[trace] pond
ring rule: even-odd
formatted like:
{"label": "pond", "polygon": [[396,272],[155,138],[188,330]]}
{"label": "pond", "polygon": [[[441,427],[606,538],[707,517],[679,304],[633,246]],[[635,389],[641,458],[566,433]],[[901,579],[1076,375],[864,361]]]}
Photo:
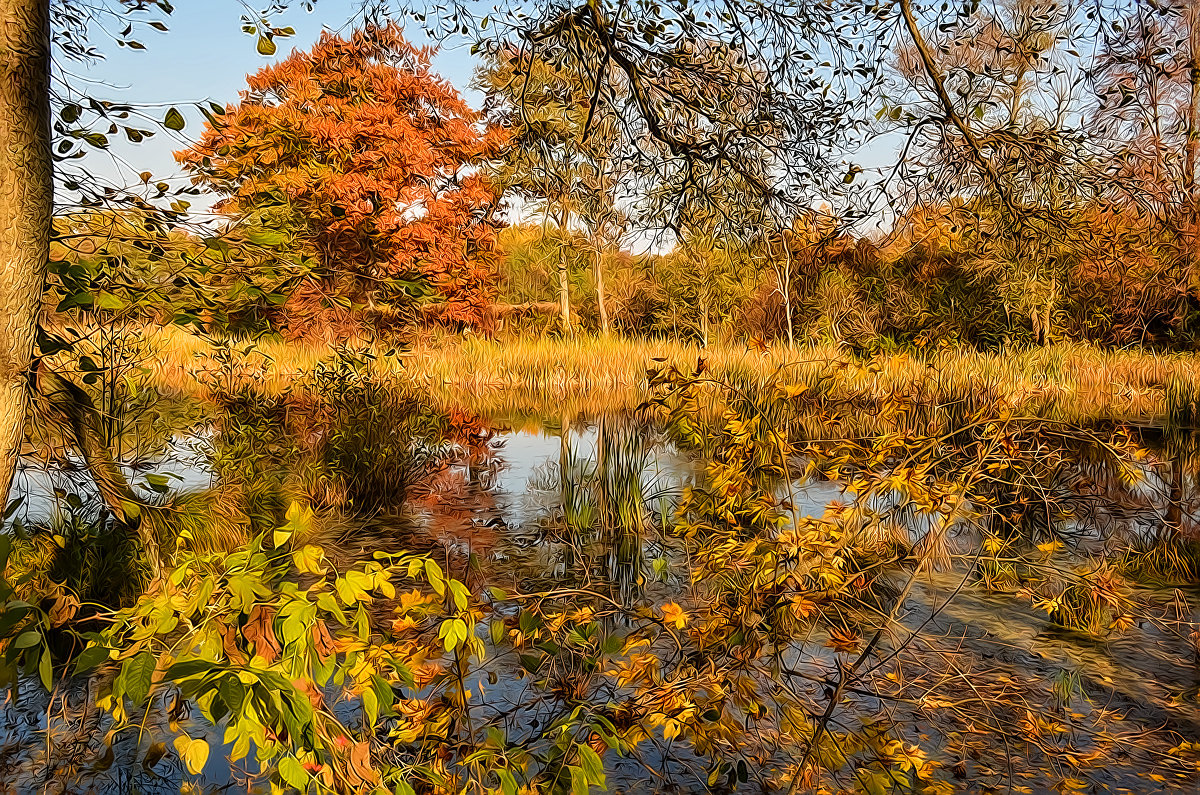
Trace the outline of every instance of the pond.
{"label": "pond", "polygon": [[[789,703],[831,704],[818,730],[806,733],[832,780],[871,791],[870,764],[844,760],[878,753],[866,739],[861,748],[825,748],[825,738],[888,737],[888,753],[915,753],[910,780],[877,791],[913,791],[928,764],[941,771],[942,791],[1003,792],[1099,791],[1114,792],[1193,791],[1197,781],[1185,744],[1200,742],[1200,668],[1192,590],[1123,579],[1119,597],[1141,606],[1128,623],[1109,633],[1066,626],[1025,575],[1005,580],[1005,553],[985,554],[973,496],[952,512],[910,511],[890,543],[914,548],[941,531],[938,565],[898,564],[867,577],[863,600],[852,610],[839,605],[786,643],[763,652]],[[376,494],[290,472],[306,440],[286,421],[241,447],[229,427],[201,422],[173,430],[153,456],[124,468],[148,500],[221,488],[238,479],[275,484],[260,493],[242,485],[246,502],[270,514],[284,492],[308,495],[318,516],[312,535],[340,568],[401,550],[429,555],[476,594],[487,595],[495,622],[524,630],[520,596],[559,594],[570,609],[602,613],[599,632],[622,637],[635,622],[677,603],[699,617],[706,592],[679,510],[688,488],[712,486],[723,453],[686,444],[667,426],[626,411],[603,416],[459,422],[428,456],[401,450],[377,466],[421,465],[401,480],[380,480]],[[141,728],[106,738],[112,720],[95,706],[104,673],[75,680],[50,698],[35,681],[24,681],[2,712],[0,786],[14,792],[268,792],[253,755],[233,765],[226,736],[175,695],[162,694],[134,722]],[[1096,552],[1140,543],[1167,514],[1170,485],[1147,460],[1136,479],[1083,455],[1060,463],[1061,538],[1033,557],[1097,582],[1110,572]],[[521,651],[501,647],[482,622],[489,656],[465,672],[468,712],[519,745],[580,704],[615,715],[629,695],[587,672],[559,670],[545,646],[536,665]],[[862,471],[846,465],[832,478],[800,456],[790,462],[791,474],[768,488],[782,506],[780,530],[857,511],[904,516],[899,491],[884,489],[860,498]],[[712,750],[651,733],[634,753],[605,755],[608,787],[614,791],[708,792],[713,786]],[[18,477],[20,533],[59,525],[71,514],[97,521],[89,477],[62,458],[52,465],[29,459]],[[746,732],[761,735],[749,763],[725,769],[720,785],[802,792],[828,785],[781,775],[790,742],[764,708],[760,715],[738,710]],[[190,737],[206,737],[213,750],[200,776],[187,773],[169,741],[181,725]],[[357,719],[360,707],[346,700],[336,708],[348,723]],[[649,650],[665,660],[675,652],[651,643]],[[343,450],[335,463],[362,467]],[[355,502],[369,499],[371,510],[357,513]]]}

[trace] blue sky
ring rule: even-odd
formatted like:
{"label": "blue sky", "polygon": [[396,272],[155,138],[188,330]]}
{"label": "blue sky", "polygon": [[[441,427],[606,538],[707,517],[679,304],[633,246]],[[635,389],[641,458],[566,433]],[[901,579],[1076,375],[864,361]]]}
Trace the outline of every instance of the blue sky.
{"label": "blue sky", "polygon": [[[323,28],[343,29],[360,5],[359,0],[320,0],[311,14],[296,8],[272,19],[277,27],[293,26],[296,36],[277,40],[278,50],[274,57],[265,57],[256,52],[256,39],[242,32],[241,19],[246,7],[237,0],[182,0],[167,20],[169,31],[160,33],[147,28],[138,36],[146,50],[123,49],[102,34],[94,34],[93,42],[105,57],[92,64],[67,63],[67,69],[76,75],[75,80],[95,81],[88,91],[97,97],[149,106],[147,111],[160,119],[170,105],[177,106],[187,119],[187,127],[177,135],[161,129],[151,138],[137,145],[126,142],[123,136],[115,136],[111,156],[101,152],[89,155],[88,167],[109,179],[127,185],[139,171],[151,171],[157,180],[180,174],[171,155],[201,131],[203,119],[192,103],[210,99],[223,104],[236,101],[247,74],[286,56],[294,49],[307,49],[315,42]],[[467,46],[442,47],[435,59],[435,70],[459,88],[473,105],[479,98],[467,89],[475,63]],[[405,31],[414,43],[428,43],[419,27],[410,24]],[[197,208],[207,203],[196,201]]]}

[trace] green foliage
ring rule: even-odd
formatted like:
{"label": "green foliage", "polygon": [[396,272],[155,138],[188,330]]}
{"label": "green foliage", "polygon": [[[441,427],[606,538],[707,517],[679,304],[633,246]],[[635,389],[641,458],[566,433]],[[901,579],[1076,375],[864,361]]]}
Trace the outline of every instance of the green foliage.
{"label": "green foliage", "polygon": [[[84,671],[98,664],[111,664],[119,673],[106,681],[99,703],[115,717],[108,738],[135,728],[143,705],[176,694],[197,705],[203,718],[223,733],[236,761],[252,751],[277,783],[335,792],[364,785],[440,779],[438,760],[420,751],[420,742],[446,708],[415,694],[429,680],[426,652],[404,638],[410,627],[455,627],[466,633],[448,651],[462,645],[461,655],[481,654],[482,648],[471,632],[477,613],[456,596],[444,610],[424,601],[398,612],[398,631],[370,614],[373,602],[395,598],[397,587],[420,585],[437,593],[456,592],[462,585],[444,578],[430,560],[402,554],[387,556],[340,573],[331,571],[318,548],[292,545],[286,533],[273,550],[259,537],[238,552],[183,557],[167,580],[158,583],[132,608],[111,614],[102,631],[88,634],[76,668]],[[385,764],[374,749],[379,741],[376,730],[386,725],[391,736],[410,735],[417,757],[409,763]],[[210,753],[207,741],[181,733],[173,745],[189,772],[201,772]],[[357,727],[340,720],[324,694],[331,686],[359,705],[363,722]],[[313,584],[301,588],[291,582],[291,573],[315,576]]]}

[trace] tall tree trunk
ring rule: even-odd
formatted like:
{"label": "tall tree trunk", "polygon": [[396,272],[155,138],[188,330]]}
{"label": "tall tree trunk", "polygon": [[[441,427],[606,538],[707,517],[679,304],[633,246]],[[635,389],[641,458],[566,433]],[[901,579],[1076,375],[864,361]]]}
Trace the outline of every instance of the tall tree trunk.
{"label": "tall tree trunk", "polygon": [[1051,344],[1052,340],[1053,318],[1055,308],[1056,308],[1058,296],[1058,286],[1056,278],[1052,278],[1051,281],[1050,293],[1044,308],[1044,315],[1041,330],[1043,336],[1041,341],[1043,346],[1047,346]]}
{"label": "tall tree trunk", "polygon": [[602,334],[606,336],[609,334],[609,319],[607,310],[603,266],[605,256],[601,243],[597,242],[595,249],[595,256],[594,265],[598,307]]}
{"label": "tall tree trunk", "polygon": [[789,347],[794,347],[795,341],[794,337],[793,316],[791,297],[791,272],[792,268],[790,247],[788,245],[786,238],[781,238],[783,247],[785,262],[784,266],[783,293],[786,316],[786,323]]}
{"label": "tall tree trunk", "polygon": [[29,373],[48,254],[52,211],[52,165],[50,149],[49,99],[50,49],[49,0],[0,0],[0,457],[0,494],[6,501],[12,483],[29,406]]}
{"label": "tall tree trunk", "polygon": [[568,274],[568,253],[567,249],[568,235],[568,215],[565,208],[560,212],[559,225],[559,231],[562,238],[560,242],[558,270],[560,309],[561,324],[563,333],[568,335],[571,331],[571,317]]}
{"label": "tall tree trunk", "polygon": [[1009,127],[1016,129],[1018,126],[1018,121],[1019,117],[1024,85],[1024,72],[1022,71],[1016,78],[1013,83],[1009,111]]}
{"label": "tall tree trunk", "polygon": [[1200,154],[1200,0],[1189,0],[1186,11],[1186,18],[1189,36],[1189,74],[1190,92],[1187,119],[1185,161],[1185,187],[1183,200],[1186,204],[1184,216],[1184,239],[1186,247],[1184,266],[1190,270],[1200,258],[1200,187],[1197,180]]}
{"label": "tall tree trunk", "polygon": [[1186,11],[1186,19],[1189,36],[1189,75],[1190,93],[1187,116],[1184,187],[1184,197],[1189,203],[1187,219],[1194,220],[1197,209],[1197,193],[1200,189],[1197,185],[1198,152],[1200,152],[1200,0],[1189,0]]}

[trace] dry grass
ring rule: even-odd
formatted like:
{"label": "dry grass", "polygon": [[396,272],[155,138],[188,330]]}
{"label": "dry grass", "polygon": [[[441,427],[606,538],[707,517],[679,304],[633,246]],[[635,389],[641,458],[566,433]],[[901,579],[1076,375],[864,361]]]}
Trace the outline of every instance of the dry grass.
{"label": "dry grass", "polygon": [[[970,395],[1001,397],[1018,413],[1067,421],[1110,420],[1153,423],[1164,417],[1164,388],[1169,382],[1200,385],[1200,356],[1188,354],[1165,355],[1139,351],[1107,351],[1084,345],[1063,345],[990,354],[956,348],[928,352],[921,357],[900,353],[864,360],[834,346],[789,348],[779,346],[763,351],[729,347],[707,348],[675,342],[583,337],[570,340],[453,338],[419,345],[391,358],[381,358],[378,365],[424,389],[440,406],[504,415],[593,412],[635,405],[646,397],[646,369],[668,364],[691,369],[702,357],[713,378],[766,378],[776,374],[784,381],[817,385],[831,398],[855,396],[881,398],[890,395],[940,401]],[[215,384],[254,382],[267,391],[284,389],[331,352],[328,348],[268,341],[260,343],[247,354],[241,344],[228,365],[221,365],[208,343],[176,328],[151,331],[158,364],[151,377],[159,388],[175,394],[201,393]]]}
{"label": "dry grass", "polygon": [[267,392],[278,393],[300,378],[331,352],[328,348],[273,340],[234,343],[227,360],[223,362],[217,345],[177,327],[149,327],[144,332],[155,359],[150,365],[152,383],[163,393],[183,396],[203,393],[228,384],[256,383]]}

